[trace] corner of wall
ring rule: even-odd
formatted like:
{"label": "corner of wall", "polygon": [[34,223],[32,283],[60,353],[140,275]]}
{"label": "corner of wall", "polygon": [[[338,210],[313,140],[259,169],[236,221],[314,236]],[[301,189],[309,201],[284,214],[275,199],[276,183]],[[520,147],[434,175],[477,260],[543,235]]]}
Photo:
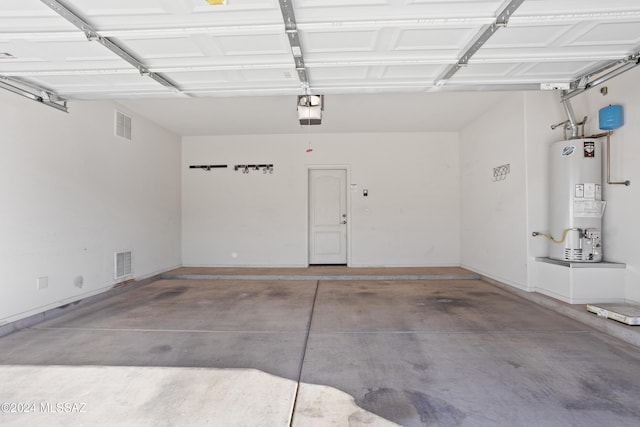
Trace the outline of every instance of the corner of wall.
{"label": "corner of wall", "polygon": [[[179,249],[180,229],[180,188],[179,138],[142,117],[134,116],[134,132],[131,141],[114,135],[114,109],[119,107],[113,102],[76,101],[69,103],[69,115],[11,94],[0,93],[0,110],[6,110],[11,118],[3,124],[3,142],[0,146],[0,179],[4,182],[19,182],[19,185],[7,186],[3,196],[5,202],[0,213],[0,262],[3,266],[3,289],[11,298],[0,300],[0,319],[17,319],[110,289],[118,280],[114,278],[114,253],[123,250],[133,250],[133,277],[145,277],[181,264]],[[33,126],[35,116],[39,125]]]}
{"label": "corner of wall", "polygon": [[526,287],[526,246],[522,237],[526,230],[526,208],[525,185],[526,170],[524,132],[524,94],[512,93],[504,96],[497,104],[460,131],[461,203],[461,264],[484,275],[522,287]]}

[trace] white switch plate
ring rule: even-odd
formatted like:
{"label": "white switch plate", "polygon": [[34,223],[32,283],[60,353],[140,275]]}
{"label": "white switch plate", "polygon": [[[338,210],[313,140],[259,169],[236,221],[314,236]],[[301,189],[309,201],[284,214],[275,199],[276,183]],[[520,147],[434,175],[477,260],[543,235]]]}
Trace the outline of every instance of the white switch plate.
{"label": "white switch plate", "polygon": [[48,288],[48,276],[42,276],[44,277],[39,277],[37,280],[37,288],[40,290]]}

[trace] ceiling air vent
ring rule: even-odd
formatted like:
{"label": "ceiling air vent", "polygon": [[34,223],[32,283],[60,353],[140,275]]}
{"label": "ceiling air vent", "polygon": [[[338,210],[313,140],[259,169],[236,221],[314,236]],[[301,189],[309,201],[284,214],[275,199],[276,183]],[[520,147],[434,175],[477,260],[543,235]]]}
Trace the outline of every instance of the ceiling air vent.
{"label": "ceiling air vent", "polygon": [[115,255],[115,279],[117,280],[125,278],[132,275],[132,251],[116,252]]}
{"label": "ceiling air vent", "polygon": [[121,112],[116,110],[115,113],[115,134],[116,136],[130,140],[132,139],[132,119],[128,116]]}

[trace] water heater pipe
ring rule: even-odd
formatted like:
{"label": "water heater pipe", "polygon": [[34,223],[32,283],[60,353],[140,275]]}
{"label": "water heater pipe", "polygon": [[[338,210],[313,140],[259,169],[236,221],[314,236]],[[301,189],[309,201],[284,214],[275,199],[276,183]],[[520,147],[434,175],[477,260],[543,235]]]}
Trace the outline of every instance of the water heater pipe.
{"label": "water heater pipe", "polygon": [[567,228],[563,230],[560,240],[558,240],[554,239],[552,235],[542,232],[532,232],[532,236],[535,237],[539,236],[544,237],[550,241],[556,244],[559,244],[564,242],[566,238],[567,233],[570,231],[578,231],[582,236],[583,230],[579,228]]}
{"label": "water heater pipe", "polygon": [[[562,104],[568,119],[571,132],[571,137],[568,139],[579,139],[579,130],[578,125],[576,121],[575,114],[571,105],[569,98],[562,97]],[[566,91],[562,92],[566,95]]]}
{"label": "water heater pipe", "polygon": [[611,137],[612,132],[607,132],[607,183],[610,184],[615,184],[628,186],[630,185],[630,181],[629,180],[621,181],[611,181],[611,161],[610,150],[611,140],[610,135]]}
{"label": "water heater pipe", "polygon": [[607,184],[611,184],[620,185],[630,186],[630,180],[620,181],[611,181],[611,157],[610,153],[611,137],[613,131],[606,132],[589,136],[588,138],[600,138],[606,136],[607,138]]}

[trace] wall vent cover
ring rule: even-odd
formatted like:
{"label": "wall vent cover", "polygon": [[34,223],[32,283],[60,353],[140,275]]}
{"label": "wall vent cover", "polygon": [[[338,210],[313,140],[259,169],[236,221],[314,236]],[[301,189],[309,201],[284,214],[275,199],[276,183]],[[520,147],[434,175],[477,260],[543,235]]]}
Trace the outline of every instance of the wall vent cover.
{"label": "wall vent cover", "polygon": [[132,118],[119,111],[115,110],[115,135],[128,140],[132,140]]}
{"label": "wall vent cover", "polygon": [[115,279],[121,279],[126,278],[132,275],[132,251],[116,252],[115,255]]}

